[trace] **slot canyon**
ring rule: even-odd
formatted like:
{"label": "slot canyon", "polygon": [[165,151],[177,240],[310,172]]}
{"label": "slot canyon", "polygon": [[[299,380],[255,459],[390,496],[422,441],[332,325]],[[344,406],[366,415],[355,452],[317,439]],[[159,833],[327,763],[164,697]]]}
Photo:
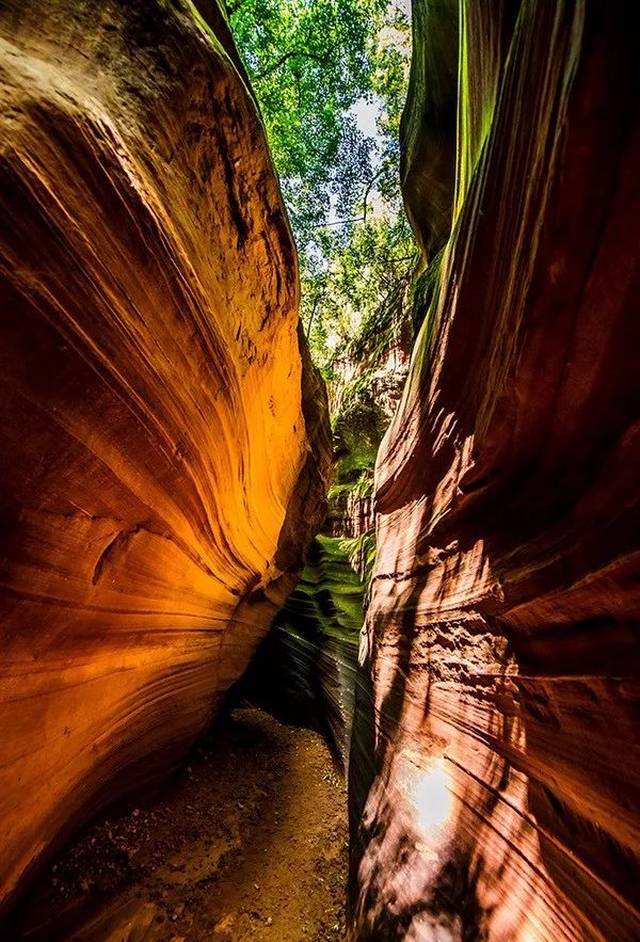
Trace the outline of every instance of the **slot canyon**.
{"label": "slot canyon", "polygon": [[640,135],[635,3],[626,0],[395,0],[0,0],[0,608],[0,939],[10,942],[390,942],[634,942],[640,938]]}

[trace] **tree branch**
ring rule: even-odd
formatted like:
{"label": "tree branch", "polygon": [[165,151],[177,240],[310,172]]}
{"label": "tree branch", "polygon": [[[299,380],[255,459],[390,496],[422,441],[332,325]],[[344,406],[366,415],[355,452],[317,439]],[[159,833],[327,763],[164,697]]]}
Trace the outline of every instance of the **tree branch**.
{"label": "tree branch", "polygon": [[337,226],[342,225],[354,222],[359,222],[364,220],[363,215],[358,217],[351,217],[346,219],[327,222],[315,225],[310,228],[315,229]]}
{"label": "tree branch", "polygon": [[328,61],[328,56],[324,56],[301,49],[293,49],[285,53],[264,70],[253,75],[253,80],[258,81],[267,77],[278,69],[286,62],[290,59],[297,56],[324,64]]}
{"label": "tree branch", "polygon": [[366,223],[367,217],[367,205],[369,196],[374,183],[382,174],[386,168],[386,164],[383,163],[368,183],[365,189],[363,197],[363,222]]}
{"label": "tree branch", "polygon": [[311,310],[306,329],[306,337],[309,338],[311,328],[320,299],[316,296],[312,310]]}

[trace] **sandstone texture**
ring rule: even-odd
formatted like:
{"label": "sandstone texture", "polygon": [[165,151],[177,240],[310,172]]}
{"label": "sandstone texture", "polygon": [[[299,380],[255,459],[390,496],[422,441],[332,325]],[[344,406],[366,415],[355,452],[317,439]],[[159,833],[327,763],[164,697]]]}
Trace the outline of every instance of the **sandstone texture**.
{"label": "sandstone texture", "polygon": [[2,660],[0,667],[0,898],[7,903],[37,863],[90,813],[152,780],[181,756],[210,717],[222,693],[238,677],[296,579],[304,548],[323,516],[328,444],[324,391],[300,347],[296,256],[259,115],[217,3],[182,0],[46,0],[6,0],[0,6],[0,279],[2,302],[0,330],[0,464]]}
{"label": "sandstone texture", "polygon": [[[352,905],[356,938],[374,940],[637,940],[640,936],[639,580],[640,568],[640,325],[637,293],[640,215],[637,62],[632,4],[595,2],[518,3],[465,0],[460,4],[459,47],[431,52],[454,5],[415,0],[412,95],[405,116],[405,197],[428,264],[438,250],[443,193],[448,193],[451,230],[439,264],[432,303],[417,340],[403,401],[381,447],[376,470],[377,553],[362,657],[372,684],[374,714],[366,724],[366,696],[360,705],[352,749]],[[436,134],[442,157],[452,126],[456,129],[455,185],[449,184],[452,167],[420,175],[419,156]],[[458,69],[453,114],[440,110],[451,97],[451,69]]]}

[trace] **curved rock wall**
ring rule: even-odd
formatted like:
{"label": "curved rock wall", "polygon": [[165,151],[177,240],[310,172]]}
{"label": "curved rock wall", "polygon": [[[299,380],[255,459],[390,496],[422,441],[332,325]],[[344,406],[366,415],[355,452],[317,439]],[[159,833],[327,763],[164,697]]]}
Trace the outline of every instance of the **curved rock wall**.
{"label": "curved rock wall", "polygon": [[0,464],[2,660],[0,667],[0,895],[6,902],[34,864],[72,827],[104,804],[153,778],[184,751],[211,715],[221,693],[237,678],[294,582],[305,546],[322,518],[329,446],[323,388],[300,349],[295,251],[261,125],[223,15],[215,3],[151,0],[82,1],[9,0],[0,9],[0,276],[3,304],[0,328]]}
{"label": "curved rock wall", "polygon": [[407,213],[417,240],[428,260],[440,250],[448,237],[451,221],[453,188],[455,180],[456,105],[458,84],[459,0],[440,0],[434,3],[412,2],[413,35],[421,39],[413,42],[407,99],[401,122],[401,182]]}
{"label": "curved rock wall", "polygon": [[[434,300],[417,342],[403,402],[383,443],[376,470],[377,559],[366,626],[376,720],[353,743],[363,791],[352,796],[354,915],[357,939],[632,940],[640,937],[638,850],[640,846],[639,652],[640,400],[640,323],[638,319],[639,191],[638,85],[631,4],[594,2],[504,3],[465,0],[461,5],[456,187],[451,190],[452,233],[445,250]],[[425,246],[434,230],[429,197],[415,202],[412,188],[405,192]],[[416,57],[429,46],[429,16],[441,5],[416,0]],[[365,782],[361,767],[368,748],[374,764]],[[422,120],[409,105],[406,121]]]}
{"label": "curved rock wall", "polygon": [[239,693],[257,702],[286,721],[308,725],[323,733],[337,762],[346,768],[349,750],[358,664],[358,648],[363,617],[363,584],[345,552],[345,542],[341,538],[321,534],[312,541],[300,581],[283,606],[239,686]]}

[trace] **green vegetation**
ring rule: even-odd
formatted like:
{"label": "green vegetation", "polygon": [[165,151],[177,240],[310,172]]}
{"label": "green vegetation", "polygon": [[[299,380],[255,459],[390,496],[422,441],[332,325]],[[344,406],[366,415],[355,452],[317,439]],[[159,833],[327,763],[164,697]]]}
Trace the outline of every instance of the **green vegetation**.
{"label": "green vegetation", "polygon": [[340,543],[340,548],[349,560],[352,568],[360,575],[365,591],[369,586],[373,573],[376,551],[375,530],[368,530],[359,536],[350,538],[343,538]]}
{"label": "green vegetation", "polygon": [[339,538],[317,536],[310,545],[307,563],[298,584],[277,616],[271,631],[263,643],[245,681],[249,695],[285,719],[317,726],[325,735],[341,764],[346,765],[349,748],[358,665],[357,661],[361,627],[364,586],[352,566]]}
{"label": "green vegetation", "polygon": [[[373,465],[403,377],[401,362],[411,342],[412,287],[419,255],[404,213],[400,191],[399,166],[400,119],[408,80],[410,31],[405,0],[229,0],[230,22],[261,111],[295,235],[300,261],[303,323],[313,359],[327,380],[334,437],[334,483],[329,492],[331,532],[349,532],[349,519],[366,520],[374,485]],[[335,643],[356,645],[363,589],[371,574],[375,552],[375,533],[370,529],[355,538],[317,538],[301,582],[284,609],[292,618],[279,624],[282,645],[297,662],[298,679],[305,677],[311,653]],[[428,304],[428,284],[420,293],[421,304]],[[360,577],[345,575],[347,560]],[[394,370],[395,351],[404,351]],[[342,623],[347,613],[353,624]]]}
{"label": "green vegetation", "polygon": [[411,279],[417,256],[399,195],[399,124],[407,77],[409,50],[409,25],[405,11],[397,0],[229,0],[230,22],[263,115],[274,160],[292,222],[300,256],[302,291],[302,316],[313,358],[328,380],[336,376],[336,365],[358,352],[350,344],[381,338],[379,313],[389,309],[389,298]]}

